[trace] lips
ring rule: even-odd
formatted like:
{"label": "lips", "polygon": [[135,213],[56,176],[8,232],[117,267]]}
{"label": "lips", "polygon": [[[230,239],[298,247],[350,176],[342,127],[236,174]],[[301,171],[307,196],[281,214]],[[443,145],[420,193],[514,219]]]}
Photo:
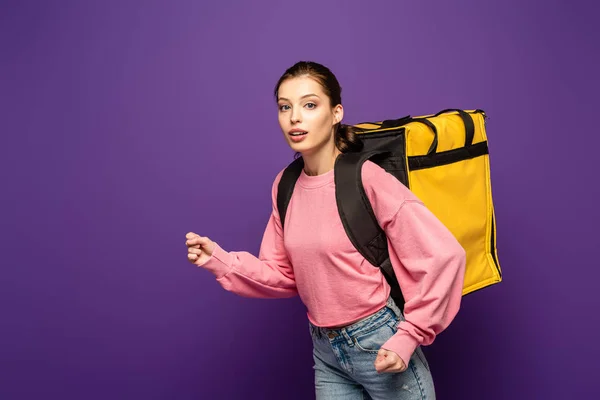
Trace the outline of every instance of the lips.
{"label": "lips", "polygon": [[307,132],[306,131],[294,130],[293,130],[289,132],[290,137],[291,136],[301,136],[307,134]]}
{"label": "lips", "polygon": [[294,129],[288,132],[288,133],[290,137],[290,140],[296,143],[298,143],[302,141],[306,138],[307,132],[298,129]]}

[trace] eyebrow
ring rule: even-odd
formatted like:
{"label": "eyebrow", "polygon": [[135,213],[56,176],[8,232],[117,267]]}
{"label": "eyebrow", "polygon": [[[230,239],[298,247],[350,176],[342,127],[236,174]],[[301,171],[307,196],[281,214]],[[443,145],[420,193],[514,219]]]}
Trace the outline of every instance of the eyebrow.
{"label": "eyebrow", "polygon": [[[313,97],[321,98],[317,95],[312,93],[308,94],[307,94],[301,97],[300,99],[304,99],[305,98],[315,96]],[[289,99],[283,97],[279,97],[278,101],[285,100],[285,101],[289,101]]]}

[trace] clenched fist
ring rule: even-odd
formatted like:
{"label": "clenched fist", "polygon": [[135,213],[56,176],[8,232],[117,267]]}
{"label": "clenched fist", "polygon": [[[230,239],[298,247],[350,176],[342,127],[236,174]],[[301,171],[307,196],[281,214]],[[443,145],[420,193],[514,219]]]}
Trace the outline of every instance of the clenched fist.
{"label": "clenched fist", "polygon": [[186,235],[186,245],[188,249],[188,260],[192,263],[197,266],[201,266],[205,264],[210,258],[215,247],[215,243],[208,238],[200,236],[192,232],[191,232]]}
{"label": "clenched fist", "polygon": [[402,372],[406,370],[407,368],[405,364],[401,358],[394,352],[381,348],[378,353],[376,359],[375,363],[375,367],[378,373],[389,373]]}

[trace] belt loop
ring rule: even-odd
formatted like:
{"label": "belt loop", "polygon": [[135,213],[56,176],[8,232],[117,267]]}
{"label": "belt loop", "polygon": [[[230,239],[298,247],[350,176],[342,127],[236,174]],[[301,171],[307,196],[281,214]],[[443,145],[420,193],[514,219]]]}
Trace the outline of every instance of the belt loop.
{"label": "belt loop", "polygon": [[342,328],[341,331],[341,332],[343,336],[346,340],[347,344],[351,347],[355,346],[354,345],[354,344],[351,337],[348,334],[346,328]]}
{"label": "belt loop", "polygon": [[399,320],[404,320],[404,317],[402,312],[395,302],[394,301],[392,297],[390,296],[387,301],[387,305],[389,309],[390,308]]}
{"label": "belt loop", "polygon": [[320,327],[316,326],[309,322],[311,332],[312,336],[317,338],[321,338],[322,335]]}

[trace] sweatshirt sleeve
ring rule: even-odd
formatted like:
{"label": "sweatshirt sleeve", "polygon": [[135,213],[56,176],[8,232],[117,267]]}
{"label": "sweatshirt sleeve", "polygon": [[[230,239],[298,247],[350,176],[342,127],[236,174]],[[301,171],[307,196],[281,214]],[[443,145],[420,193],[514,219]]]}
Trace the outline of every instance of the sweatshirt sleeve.
{"label": "sweatshirt sleeve", "polygon": [[430,345],[439,333],[447,328],[458,312],[461,301],[466,259],[465,251],[454,236],[428,208],[407,188],[393,176],[374,164],[363,169],[363,176],[369,180],[365,187],[379,222],[387,237],[390,259],[405,299],[404,314],[405,320],[398,323],[398,331],[381,347],[395,352],[402,358],[406,365],[418,345]]}
{"label": "sweatshirt sleeve", "polygon": [[210,259],[202,267],[214,274],[218,283],[226,290],[245,297],[258,298],[285,298],[297,295],[293,269],[284,246],[281,223],[276,205],[277,186],[282,174],[280,171],[273,184],[272,191],[272,211],[264,232],[258,257],[246,251],[226,251],[217,243]]}

